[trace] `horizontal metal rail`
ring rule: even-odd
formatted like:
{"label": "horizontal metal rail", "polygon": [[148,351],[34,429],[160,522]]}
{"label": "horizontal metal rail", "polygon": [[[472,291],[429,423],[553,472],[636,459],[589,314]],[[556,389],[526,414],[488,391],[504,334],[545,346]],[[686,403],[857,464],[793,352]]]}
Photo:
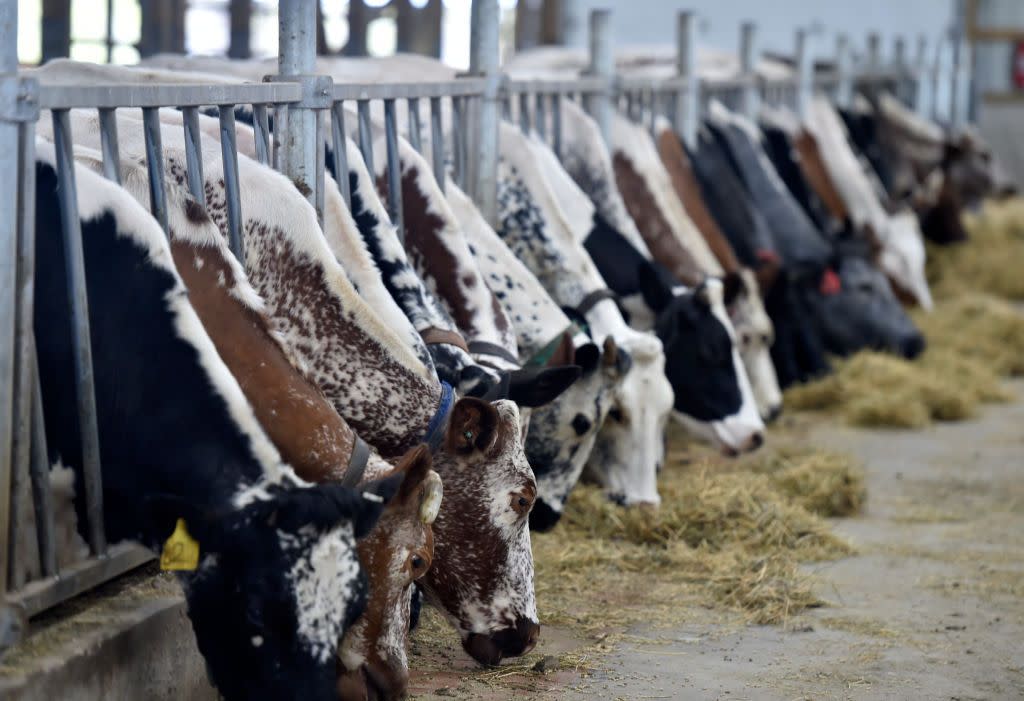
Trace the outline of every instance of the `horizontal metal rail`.
{"label": "horizontal metal rail", "polygon": [[39,105],[41,109],[108,108],[145,108],[207,106],[231,106],[239,104],[276,104],[301,102],[302,96],[301,85],[290,83],[263,83],[232,85],[147,84],[83,85],[44,85],[39,87]]}
{"label": "horizontal metal rail", "polygon": [[483,94],[486,84],[486,80],[473,78],[459,78],[451,81],[414,83],[399,83],[357,84],[335,83],[331,90],[332,100],[354,100],[397,99],[474,96]]}

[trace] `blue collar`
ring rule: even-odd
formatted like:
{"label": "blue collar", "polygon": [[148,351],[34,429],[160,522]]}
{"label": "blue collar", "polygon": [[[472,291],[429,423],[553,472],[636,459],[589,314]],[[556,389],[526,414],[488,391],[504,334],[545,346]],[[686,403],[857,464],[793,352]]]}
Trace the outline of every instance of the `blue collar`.
{"label": "blue collar", "polygon": [[455,400],[455,394],[453,388],[446,382],[441,380],[441,395],[438,407],[426,430],[423,441],[428,444],[432,452],[436,452],[440,448],[444,435],[447,419]]}

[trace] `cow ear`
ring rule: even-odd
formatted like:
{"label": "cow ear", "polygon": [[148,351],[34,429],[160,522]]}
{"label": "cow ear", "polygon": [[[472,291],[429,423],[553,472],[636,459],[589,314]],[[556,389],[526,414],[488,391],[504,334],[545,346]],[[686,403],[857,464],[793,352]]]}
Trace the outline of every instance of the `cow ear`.
{"label": "cow ear", "polygon": [[596,369],[601,359],[601,352],[595,343],[586,343],[575,349],[573,356],[573,363],[581,368],[581,374],[584,376],[588,375]]}
{"label": "cow ear", "polygon": [[605,338],[604,347],[604,352],[602,356],[602,365],[606,371],[616,377],[624,377],[628,372],[632,366],[632,358],[626,350],[618,347],[613,338],[610,336]]}
{"label": "cow ear", "polygon": [[529,407],[539,407],[549,403],[559,396],[579,378],[582,371],[580,367],[575,365],[566,365],[558,367],[539,369],[522,369],[514,371],[510,374],[510,380],[508,398],[520,406]]}
{"label": "cow ear", "polygon": [[496,441],[500,427],[500,417],[496,409],[488,402],[473,398],[461,398],[452,409],[445,440],[446,449],[453,453],[467,455],[476,450],[486,454]]}
{"label": "cow ear", "polygon": [[638,281],[642,296],[646,304],[655,312],[660,312],[670,303],[673,297],[672,289],[662,278],[653,265],[648,262],[643,262],[640,267]]}
{"label": "cow ear", "polygon": [[399,501],[404,501],[418,489],[432,468],[432,457],[429,448],[426,444],[422,444],[406,452],[400,460],[395,472],[403,475],[398,494]]}
{"label": "cow ear", "polygon": [[745,286],[743,280],[738,272],[735,271],[727,273],[722,279],[723,289],[723,298],[726,306],[731,306],[745,290]]}

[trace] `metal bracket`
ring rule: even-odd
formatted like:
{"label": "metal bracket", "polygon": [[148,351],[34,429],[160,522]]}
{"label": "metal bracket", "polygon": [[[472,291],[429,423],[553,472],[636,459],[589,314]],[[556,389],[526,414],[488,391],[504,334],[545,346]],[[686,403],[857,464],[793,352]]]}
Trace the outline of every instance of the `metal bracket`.
{"label": "metal bracket", "polygon": [[293,76],[273,75],[263,76],[263,82],[271,83],[275,82],[298,83],[302,88],[302,96],[300,101],[289,106],[312,109],[331,109],[333,102],[333,90],[334,82],[331,76],[323,75],[297,75]]}
{"label": "metal bracket", "polygon": [[39,105],[39,85],[36,79],[15,74],[0,75],[0,122],[33,122],[38,119],[40,110]]}

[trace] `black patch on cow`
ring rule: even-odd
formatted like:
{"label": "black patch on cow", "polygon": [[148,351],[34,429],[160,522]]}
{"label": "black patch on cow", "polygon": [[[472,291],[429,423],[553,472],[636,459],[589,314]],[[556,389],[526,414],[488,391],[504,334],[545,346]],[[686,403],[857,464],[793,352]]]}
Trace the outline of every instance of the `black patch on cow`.
{"label": "black patch on cow", "polygon": [[211,220],[204,206],[192,199],[186,199],[184,208],[186,217],[191,223],[198,225],[203,225]]}
{"label": "black patch on cow", "polygon": [[583,435],[591,428],[592,422],[587,417],[582,414],[577,414],[573,419],[571,423],[572,426],[577,435]]}

